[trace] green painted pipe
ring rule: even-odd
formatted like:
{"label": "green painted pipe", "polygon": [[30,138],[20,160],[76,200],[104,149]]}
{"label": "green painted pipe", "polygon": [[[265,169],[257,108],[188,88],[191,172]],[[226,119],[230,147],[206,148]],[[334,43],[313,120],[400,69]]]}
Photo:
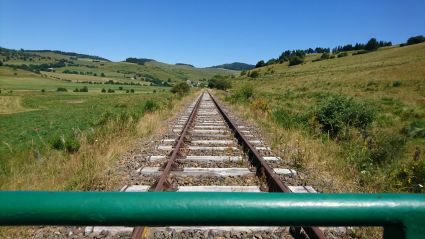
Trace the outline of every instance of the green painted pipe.
{"label": "green painted pipe", "polygon": [[0,195],[0,225],[122,225],[131,226],[144,225],[148,226],[185,225],[255,225],[260,226],[264,225],[275,226],[281,225],[310,226],[383,226],[393,235],[406,235],[399,238],[415,238],[408,235],[425,235],[425,194],[296,194],[274,193],[220,193],[198,192],[46,192],[24,191],[2,191]]}

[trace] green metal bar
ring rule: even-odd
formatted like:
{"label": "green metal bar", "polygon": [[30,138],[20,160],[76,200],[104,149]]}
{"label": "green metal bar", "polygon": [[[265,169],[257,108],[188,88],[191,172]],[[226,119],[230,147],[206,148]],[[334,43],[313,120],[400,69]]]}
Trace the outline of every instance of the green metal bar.
{"label": "green metal bar", "polygon": [[128,226],[145,225],[149,226],[184,225],[259,225],[281,226],[285,225],[306,226],[384,226],[387,239],[396,233],[408,239],[421,238],[425,233],[425,194],[291,194],[269,193],[219,193],[197,192],[142,192],[138,193],[126,192],[44,192],[6,191],[0,193],[0,225],[124,225]]}

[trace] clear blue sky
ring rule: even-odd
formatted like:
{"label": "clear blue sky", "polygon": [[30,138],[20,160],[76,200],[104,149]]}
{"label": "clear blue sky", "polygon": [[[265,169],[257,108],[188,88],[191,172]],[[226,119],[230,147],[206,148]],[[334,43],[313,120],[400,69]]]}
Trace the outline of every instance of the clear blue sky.
{"label": "clear blue sky", "polygon": [[300,1],[216,0],[212,1],[192,0],[153,0],[147,1],[128,0],[77,0],[73,1],[45,0],[30,1],[18,0],[0,0],[0,46],[17,49],[52,49],[97,55],[116,61],[131,57],[151,58],[168,63],[189,63],[199,66],[208,66],[237,61],[249,63],[255,63],[259,60],[278,56],[283,50],[321,46],[331,48],[337,45],[358,42],[365,42],[371,37],[396,43],[404,42],[408,37],[421,34],[425,36],[425,0],[385,0],[376,1],[368,0]]}

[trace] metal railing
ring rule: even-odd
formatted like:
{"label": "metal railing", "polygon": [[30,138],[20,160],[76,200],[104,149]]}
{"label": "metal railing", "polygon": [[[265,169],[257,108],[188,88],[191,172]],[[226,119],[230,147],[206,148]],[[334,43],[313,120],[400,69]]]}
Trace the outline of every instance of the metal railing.
{"label": "metal railing", "polygon": [[236,226],[285,226],[289,225],[298,226],[384,226],[384,239],[414,239],[425,238],[425,194],[306,194],[262,193],[220,193],[198,192],[47,192],[25,191],[2,191],[0,195],[0,225],[78,225],[135,226],[141,225],[152,226],[183,226],[206,225],[223,226],[229,225]]}

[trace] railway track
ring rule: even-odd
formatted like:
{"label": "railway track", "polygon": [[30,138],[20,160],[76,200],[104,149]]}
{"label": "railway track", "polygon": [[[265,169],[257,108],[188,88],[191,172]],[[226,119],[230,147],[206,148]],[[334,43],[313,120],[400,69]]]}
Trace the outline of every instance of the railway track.
{"label": "railway track", "polygon": [[[126,192],[145,191],[173,191],[186,192],[190,191],[249,192],[316,193],[313,187],[304,185],[297,178],[297,172],[292,169],[285,167],[282,159],[274,155],[271,150],[259,137],[255,129],[238,121],[208,92],[203,92],[184,112],[171,128],[169,133],[161,141],[153,154],[148,157],[143,167],[135,169],[139,178],[134,185],[126,185],[121,190]],[[98,235],[106,232],[110,235],[131,234],[132,239],[147,238],[294,238],[325,238],[324,234],[320,229],[313,227],[239,227],[170,227],[150,228],[141,226],[136,228],[122,227],[88,227],[84,230],[86,235]]]}

